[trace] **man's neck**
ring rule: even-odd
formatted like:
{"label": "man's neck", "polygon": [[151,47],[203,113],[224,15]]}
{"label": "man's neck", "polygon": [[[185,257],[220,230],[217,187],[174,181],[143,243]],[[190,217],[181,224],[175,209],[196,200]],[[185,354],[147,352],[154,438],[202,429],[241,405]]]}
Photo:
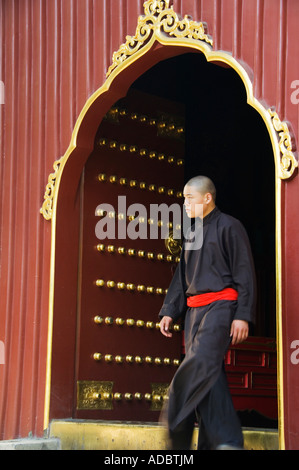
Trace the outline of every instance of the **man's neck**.
{"label": "man's neck", "polygon": [[214,210],[216,206],[214,203],[213,205],[209,205],[206,210],[203,214],[203,218],[204,218]]}

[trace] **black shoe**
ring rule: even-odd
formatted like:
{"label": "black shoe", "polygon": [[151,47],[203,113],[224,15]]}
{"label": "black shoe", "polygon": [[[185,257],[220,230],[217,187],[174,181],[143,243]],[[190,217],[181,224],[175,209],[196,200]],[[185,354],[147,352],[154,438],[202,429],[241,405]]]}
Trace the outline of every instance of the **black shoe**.
{"label": "black shoe", "polygon": [[244,450],[244,448],[242,447],[240,447],[228,444],[221,444],[216,447],[216,450]]}

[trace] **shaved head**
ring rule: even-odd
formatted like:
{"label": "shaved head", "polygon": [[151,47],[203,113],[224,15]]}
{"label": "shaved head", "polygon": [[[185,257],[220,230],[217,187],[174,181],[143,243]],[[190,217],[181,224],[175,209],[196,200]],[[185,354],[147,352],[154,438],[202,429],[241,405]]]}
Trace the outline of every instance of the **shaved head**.
{"label": "shaved head", "polygon": [[214,203],[216,200],[216,189],[214,184],[211,179],[205,176],[199,176],[191,178],[185,185],[193,188],[201,194],[204,195],[207,193],[211,193]]}

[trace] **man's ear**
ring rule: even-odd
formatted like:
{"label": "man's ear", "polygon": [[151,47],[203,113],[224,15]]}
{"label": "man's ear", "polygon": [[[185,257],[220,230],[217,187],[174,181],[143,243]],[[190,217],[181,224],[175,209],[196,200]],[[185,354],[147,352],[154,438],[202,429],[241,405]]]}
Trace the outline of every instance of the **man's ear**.
{"label": "man's ear", "polygon": [[205,197],[205,201],[206,203],[210,203],[212,201],[212,197],[211,193],[206,193]]}

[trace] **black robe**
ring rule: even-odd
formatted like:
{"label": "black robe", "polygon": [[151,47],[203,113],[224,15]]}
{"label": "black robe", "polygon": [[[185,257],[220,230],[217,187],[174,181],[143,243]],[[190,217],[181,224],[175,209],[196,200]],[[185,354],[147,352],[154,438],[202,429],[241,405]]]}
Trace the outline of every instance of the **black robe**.
{"label": "black robe", "polygon": [[[180,262],[170,285],[162,307],[159,316],[169,316],[175,321],[183,317],[185,325],[185,343],[186,355],[172,381],[169,391],[169,398],[162,414],[162,420],[167,422],[170,436],[180,435],[185,437],[189,431],[186,427],[196,410],[201,414],[201,407],[212,388],[222,381],[224,355],[230,343],[230,329],[233,319],[239,319],[254,323],[255,303],[255,281],[254,266],[248,237],[241,223],[234,218],[222,213],[216,208],[203,219],[203,244],[199,250],[186,250],[187,244],[183,244]],[[186,302],[187,297],[204,293],[219,291],[228,287],[238,290],[238,301],[216,301],[207,306],[188,309]],[[214,444],[221,444],[222,437],[228,433],[240,433],[237,426],[230,430],[216,425],[211,426],[206,422],[207,431],[214,434],[219,432],[219,436],[210,436],[210,440],[214,439]],[[231,398],[228,390],[223,392],[224,408]],[[232,423],[235,419],[230,410],[230,416],[224,416],[222,422]]]}
{"label": "black robe", "polygon": [[232,287],[238,291],[238,301],[234,319],[244,320],[250,323],[255,323],[255,275],[251,249],[247,234],[242,224],[236,219],[221,212],[217,207],[203,219],[203,244],[199,250],[186,250],[183,243],[180,261],[168,290],[159,317],[169,316],[175,321],[184,316],[187,309],[187,297],[210,292],[217,292],[228,287]]}

